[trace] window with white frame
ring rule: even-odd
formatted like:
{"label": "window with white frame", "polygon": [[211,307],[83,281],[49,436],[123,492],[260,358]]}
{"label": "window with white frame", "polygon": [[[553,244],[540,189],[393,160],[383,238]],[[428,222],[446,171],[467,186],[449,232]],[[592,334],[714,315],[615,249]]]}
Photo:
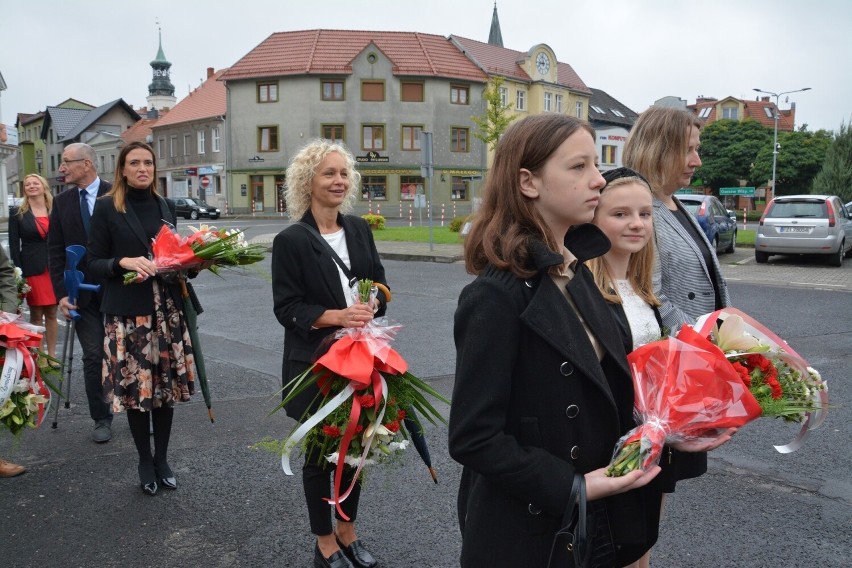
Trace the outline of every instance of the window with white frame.
{"label": "window with white frame", "polygon": [[560,113],[560,115],[563,111],[563,95],[559,94],[555,94],[555,112]]}
{"label": "window with white frame", "polygon": [[575,104],[575,116],[578,118],[583,118],[583,114],[584,106],[582,101],[577,101]]}
{"label": "window with white frame", "polygon": [[515,104],[517,110],[522,111],[526,110],[526,90],[518,89],[516,96],[516,106]]}
{"label": "window with white frame", "polygon": [[164,159],[165,157],[165,139],[163,138],[158,138],[158,158],[160,159]]}
{"label": "window with white frame", "polygon": [[218,127],[214,127],[212,130],[212,152],[220,152],[220,131]]}
{"label": "window with white frame", "polygon": [[550,112],[552,109],[552,93],[546,92],[544,94],[543,106],[543,110],[546,112]]}
{"label": "window with white frame", "polygon": [[206,153],[206,149],[205,130],[198,130],[197,135],[198,155],[202,155]]}
{"label": "window with white frame", "polygon": [[505,108],[508,104],[509,97],[508,88],[504,87],[500,87],[499,91],[500,95],[501,105]]}
{"label": "window with white frame", "polygon": [[704,107],[699,113],[699,117],[701,118],[705,118],[709,117],[712,111],[713,107]]}
{"label": "window with white frame", "polygon": [[722,118],[727,119],[738,120],[738,107],[722,107],[723,114]]}
{"label": "window with white frame", "polygon": [[169,153],[169,157],[176,157],[177,153],[177,136],[173,134],[170,138]]}
{"label": "window with white frame", "polygon": [[191,134],[184,134],[183,139],[183,156],[187,156],[191,154]]}

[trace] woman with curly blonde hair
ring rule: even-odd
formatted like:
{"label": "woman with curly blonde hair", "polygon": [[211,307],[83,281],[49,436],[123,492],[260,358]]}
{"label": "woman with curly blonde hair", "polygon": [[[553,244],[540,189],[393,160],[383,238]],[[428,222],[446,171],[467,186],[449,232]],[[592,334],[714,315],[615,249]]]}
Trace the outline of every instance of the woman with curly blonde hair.
{"label": "woman with curly blonde hair", "polygon": [[[298,221],[280,232],[274,240],[272,255],[274,313],[285,330],[282,375],[283,383],[287,384],[311,365],[324,339],[340,329],[364,327],[375,315],[383,316],[389,297],[382,288],[386,283],[385,274],[369,227],[361,217],[343,214],[351,211],[360,180],[352,154],[343,146],[326,140],[316,140],[304,147],[293,157],[286,174],[286,195],[290,216]],[[336,531],[332,528],[331,510],[327,502],[331,497],[331,478],[334,468],[317,451],[306,454],[303,469],[303,483],[312,533],[316,535],[313,564],[317,568],[374,567],[378,562],[356,537],[355,525],[361,488],[359,481],[341,506],[349,521],[337,515]],[[319,390],[315,387],[304,392],[286,405],[287,414],[297,420],[317,409]],[[354,302],[350,287],[352,279],[369,279],[381,285],[377,300],[368,304]],[[355,470],[347,467],[342,485],[350,485]]]}

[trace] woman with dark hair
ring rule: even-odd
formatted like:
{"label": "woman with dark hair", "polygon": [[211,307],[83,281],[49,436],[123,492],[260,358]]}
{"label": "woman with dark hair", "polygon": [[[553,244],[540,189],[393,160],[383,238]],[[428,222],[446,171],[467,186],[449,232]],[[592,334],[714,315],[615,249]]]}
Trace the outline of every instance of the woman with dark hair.
{"label": "woman with dark hair", "polygon": [[594,131],[583,121],[554,113],[523,118],[508,128],[498,145],[483,192],[484,201],[465,244],[465,267],[478,278],[462,291],[455,317],[456,373],[449,425],[449,454],[464,466],[458,502],[463,541],[461,559],[462,567],[567,566],[571,559],[561,531],[574,508],[570,498],[575,474],[583,475],[598,531],[593,543],[607,544],[605,534],[612,535],[610,566],[626,566],[639,558],[656,542],[660,495],[650,484],[660,467],[611,478],[604,475],[618,438],[635,425],[632,413],[634,394],[623,345],[612,315],[584,263],[607,252],[610,243],[597,227],[590,225],[604,182],[596,166]]}
{"label": "woman with dark hair", "polygon": [[57,313],[58,304],[48,270],[48,242],[49,220],[53,199],[46,179],[36,174],[29,174],[24,179],[24,194],[20,207],[10,209],[8,226],[9,234],[9,251],[13,263],[20,268],[31,289],[26,298],[30,313],[30,323],[45,327],[45,345],[47,353],[52,357],[56,357],[56,347],[58,330]]}
{"label": "woman with dark hair", "polygon": [[[355,159],[345,147],[327,140],[317,140],[306,145],[293,158],[287,169],[286,199],[291,217],[300,221],[279,233],[274,240],[272,256],[274,314],[285,329],[282,378],[285,385],[312,365],[325,339],[340,329],[362,327],[375,317],[384,314],[388,297],[384,270],[368,225],[360,217],[348,215],[358,191],[360,175],[355,169]],[[335,510],[336,528],[332,528],[331,479],[334,468],[318,451],[306,455],[302,474],[311,530],[316,536],[314,568],[373,568],[378,563],[357,537],[355,527],[361,488],[360,480],[340,506],[349,520],[342,518]],[[321,400],[315,386],[306,390],[286,406],[287,415],[297,420],[316,411]],[[355,302],[351,290],[352,278],[373,280],[379,287],[378,297],[372,305]],[[356,470],[346,467],[342,486],[349,486]]]}
{"label": "woman with dark hair", "polygon": [[[193,392],[196,371],[191,343],[185,318],[179,278],[166,279],[158,274],[152,258],[151,242],[164,223],[176,224],[175,204],[157,194],[156,157],[149,145],[134,141],[120,151],[115,180],[110,192],[98,200],[91,219],[88,248],[90,272],[104,281],[100,310],[105,314],[105,330],[103,375],[104,395],[116,413],[126,409],[131,432],[139,457],[138,472],[142,490],[148,495],[155,495],[159,486],[176,489],[176,479],[167,459],[175,401],[188,401]],[[142,281],[129,285],[123,285],[123,273],[136,270]],[[152,455],[149,428],[153,426],[154,450]]]}

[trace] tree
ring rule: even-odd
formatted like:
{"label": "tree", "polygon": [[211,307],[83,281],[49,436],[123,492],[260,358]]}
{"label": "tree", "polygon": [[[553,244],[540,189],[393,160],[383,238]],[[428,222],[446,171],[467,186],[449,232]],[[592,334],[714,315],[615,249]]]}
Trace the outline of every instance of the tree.
{"label": "tree", "polygon": [[704,128],[701,134],[701,154],[702,166],[695,172],[696,179],[700,179],[703,185],[716,189],[723,187],[735,187],[740,185],[740,180],[748,180],[752,164],[761,148],[769,143],[770,147],[773,133],[754,120],[739,121],[723,119],[711,123]]}
{"label": "tree", "polygon": [[482,115],[470,117],[479,129],[473,135],[487,144],[490,150],[494,150],[502,134],[517,115],[508,114],[513,107],[511,103],[503,104],[501,93],[501,88],[504,82],[504,78],[496,75],[489,86],[483,93],[483,98],[487,104],[486,108]]}
{"label": "tree", "polygon": [[[831,132],[820,130],[814,133],[801,131],[791,132],[779,132],[778,137],[779,148],[776,160],[776,174],[775,191],[776,195],[785,195],[810,193],[814,179],[820,171],[831,143]],[[749,179],[757,186],[768,182],[772,176],[772,144],[771,142],[757,153]]]}
{"label": "tree", "polygon": [[844,122],[834,134],[833,139],[825,157],[822,168],[813,181],[812,193],[819,194],[831,194],[839,196],[843,202],[852,201],[852,129]]}

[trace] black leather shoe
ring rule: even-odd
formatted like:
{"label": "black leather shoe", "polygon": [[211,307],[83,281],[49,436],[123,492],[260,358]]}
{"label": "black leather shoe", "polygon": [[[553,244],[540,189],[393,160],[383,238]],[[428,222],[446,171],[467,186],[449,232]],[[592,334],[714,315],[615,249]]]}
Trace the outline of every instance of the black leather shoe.
{"label": "black leather shoe", "polygon": [[151,496],[155,495],[158,489],[158,485],[156,481],[155,471],[152,464],[147,463],[145,464],[140,463],[138,466],[138,472],[140,480],[140,486],[143,492]]}
{"label": "black leather shoe", "polygon": [[315,548],[314,559],[314,568],[353,568],[353,566],[342,551],[336,551],[330,558],[325,558],[316,544]]}
{"label": "black leather shoe", "polygon": [[337,540],[338,544],[345,555],[351,562],[355,568],[375,568],[378,564],[376,560],[370,552],[361,544],[360,540],[354,540],[347,548],[338,538]]}
{"label": "black leather shoe", "polygon": [[170,468],[166,464],[165,466],[159,467],[155,466],[156,476],[163,487],[173,490],[177,489],[176,479]]}

